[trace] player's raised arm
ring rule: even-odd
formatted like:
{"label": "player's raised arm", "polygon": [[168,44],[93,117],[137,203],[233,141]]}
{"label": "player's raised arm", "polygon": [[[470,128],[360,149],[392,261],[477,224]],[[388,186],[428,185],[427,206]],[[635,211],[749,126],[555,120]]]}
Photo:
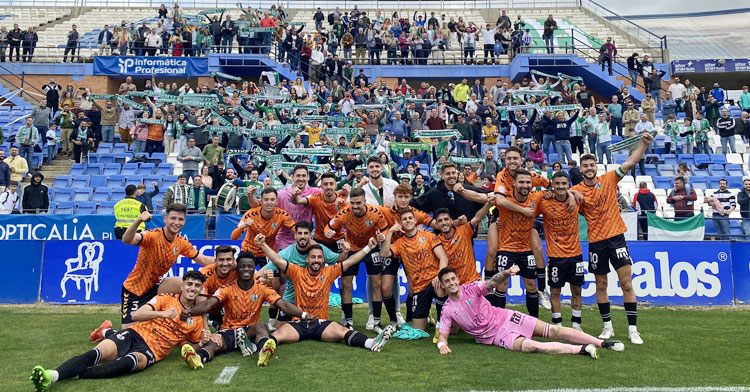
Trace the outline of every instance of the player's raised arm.
{"label": "player's raised arm", "polygon": [[311,321],[315,319],[315,316],[303,311],[294,305],[282,299],[278,299],[273,305],[282,311],[286,314],[294,317],[298,317],[306,321]]}
{"label": "player's raised arm", "polygon": [[630,154],[628,158],[620,167],[618,173],[622,173],[622,175],[618,175],[618,177],[622,177],[634,168],[636,164],[640,161],[648,147],[648,146],[653,140],[653,136],[649,133],[644,133],[641,138],[641,142],[636,149]]}
{"label": "player's raised arm", "polygon": [[494,275],[490,280],[486,282],[486,289],[491,291],[506,281],[512,276],[517,274],[520,270],[517,265],[512,265],[511,267]]}
{"label": "player's raised arm", "polygon": [[403,229],[401,227],[400,223],[395,223],[389,230],[384,240],[381,245],[380,253],[381,257],[392,257],[392,252],[390,248],[391,246],[393,233],[398,231],[403,233]]}
{"label": "player's raised arm", "polygon": [[490,208],[495,205],[496,200],[495,195],[488,195],[487,200],[483,206],[475,215],[470,222],[471,226],[476,230],[476,228],[481,222],[488,213]]}
{"label": "player's raised arm", "polygon": [[377,240],[373,237],[368,240],[368,245],[361,250],[352,255],[348,258],[342,262],[342,271],[346,271],[351,267],[359,263],[366,255],[370,253],[371,250],[377,247]]}
{"label": "player's raised arm", "polygon": [[257,234],[254,239],[256,245],[262,248],[267,258],[283,272],[287,272],[286,271],[288,267],[288,262],[284,259],[268,245],[265,241],[265,236],[262,234]]}
{"label": "player's raised arm", "polygon": [[133,313],[132,318],[133,322],[139,322],[146,321],[158,318],[162,318],[173,319],[179,316],[179,314],[175,308],[170,308],[166,310],[159,311],[155,309],[153,305],[148,303],[141,307]]}
{"label": "player's raised arm", "polygon": [[149,222],[152,216],[148,211],[143,211],[140,215],[127,229],[123,235],[122,242],[129,245],[139,245],[143,238],[141,234],[137,232],[138,228],[142,223]]}
{"label": "player's raised arm", "polygon": [[293,204],[298,205],[306,206],[308,205],[308,201],[307,197],[299,197],[301,191],[298,187],[293,187],[291,197],[291,199],[290,199]]}
{"label": "player's raised arm", "polygon": [[456,184],[454,187],[454,191],[459,194],[466,199],[473,202],[480,203],[486,203],[488,198],[488,194],[481,193],[464,188],[462,184]]}
{"label": "player's raised arm", "polygon": [[439,268],[442,269],[448,266],[449,262],[448,256],[447,255],[444,249],[442,244],[440,244],[433,249],[433,251],[438,258],[439,260]]}
{"label": "player's raised arm", "polygon": [[250,218],[245,218],[243,217],[238,224],[238,226],[232,231],[231,235],[231,239],[233,240],[237,240],[241,237],[242,233],[246,231],[248,226],[250,226],[253,222],[254,221]]}

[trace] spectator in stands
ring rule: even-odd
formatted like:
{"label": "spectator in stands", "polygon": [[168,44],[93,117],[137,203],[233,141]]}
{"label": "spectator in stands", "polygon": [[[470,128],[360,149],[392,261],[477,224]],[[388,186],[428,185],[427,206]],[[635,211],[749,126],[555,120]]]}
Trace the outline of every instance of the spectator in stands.
{"label": "spectator in stands", "polygon": [[46,96],[46,100],[51,112],[50,118],[54,118],[56,116],[56,112],[60,109],[59,104],[60,91],[62,90],[62,87],[57,84],[54,79],[50,79],[50,82],[42,86],[42,91],[44,91]]}
{"label": "spectator in stands", "polygon": [[734,138],[736,126],[736,119],[730,116],[728,110],[725,108],[721,110],[721,117],[716,120],[716,128],[718,131],[722,148],[722,153],[728,153],[727,144],[728,143],[732,153],[736,153],[735,138]]}
{"label": "spectator in stands", "polygon": [[31,62],[32,60],[35,48],[39,39],[37,33],[35,32],[33,27],[29,27],[27,31],[23,35],[22,43],[23,49],[23,62]]}
{"label": "spectator in stands", "polygon": [[496,28],[500,31],[504,29],[511,29],[511,21],[509,17],[507,15],[505,10],[504,10],[502,11],[501,12],[501,16],[499,16],[496,22]]}
{"label": "spectator in stands", "polygon": [[7,38],[10,48],[8,60],[9,62],[13,62],[13,52],[16,51],[16,62],[21,62],[20,53],[20,48],[23,36],[23,33],[19,27],[18,24],[14,24],[14,28],[7,34]]}
{"label": "spectator in stands", "polygon": [[148,211],[152,212],[154,211],[153,207],[152,198],[157,195],[158,195],[159,191],[158,182],[152,182],[152,186],[155,188],[150,192],[146,192],[146,184],[138,184],[137,186],[135,199],[139,201],[147,207]]}
{"label": "spectator in stands", "polygon": [[676,115],[678,107],[677,103],[670,91],[665,92],[665,97],[662,103],[662,118],[667,117],[671,115]]}
{"label": "spectator in stands", "polygon": [[[486,149],[484,156],[485,160],[481,161],[480,167],[481,173],[481,177],[484,178],[491,176],[496,176],[502,169],[502,167],[495,157],[495,151],[491,149]],[[475,173],[473,176],[474,180],[470,181],[470,185],[474,185],[474,181],[477,177]],[[465,166],[471,168],[469,164]]]}
{"label": "spectator in stands", "polygon": [[67,57],[70,52],[71,55],[71,62],[74,62],[75,60],[76,51],[78,47],[79,35],[76,25],[72,25],[72,29],[67,35],[67,40],[63,58],[63,62],[67,62]]}
{"label": "spectator in stands", "polygon": [[687,186],[684,177],[676,177],[674,180],[674,188],[670,191],[666,200],[668,204],[672,205],[674,209],[674,220],[677,221],[687,219],[694,216],[694,203],[697,199],[697,195],[694,188]]}
{"label": "spectator in stands", "polygon": [[217,165],[220,160],[223,161],[223,157],[224,151],[223,147],[219,146],[219,137],[215,135],[212,139],[212,143],[204,147],[202,152],[204,164],[211,168]]}
{"label": "spectator in stands", "polygon": [[174,203],[178,203],[187,205],[191,203],[193,198],[192,187],[187,184],[187,176],[183,174],[179,174],[177,179],[177,183],[168,187],[164,195],[162,209],[162,214],[165,214],[166,210]]}
{"label": "spectator in stands", "polygon": [[72,152],[72,148],[69,142],[69,138],[75,126],[75,116],[70,109],[70,105],[64,104],[62,107],[63,110],[58,114],[54,121],[60,126],[60,135],[62,146],[61,154],[70,155]]}
{"label": "spectator in stands", "polygon": [[101,30],[98,36],[97,41],[99,50],[101,55],[110,55],[112,52],[112,48],[111,43],[113,40],[113,33],[109,30],[109,26],[110,25],[106,24],[103,30]]}
{"label": "spectator in stands", "polygon": [[10,182],[7,188],[3,190],[0,194],[0,215],[15,214],[20,214],[19,208],[18,183],[16,182]]}
{"label": "spectator in stands", "polygon": [[675,99],[677,109],[682,108],[684,102],[686,98],[685,94],[687,89],[685,85],[681,83],[679,77],[675,76],[672,81],[668,89],[668,92],[671,93],[672,99]]}
{"label": "spectator in stands", "polygon": [[584,83],[580,83],[580,91],[576,95],[576,99],[581,106],[585,109],[592,108],[596,106],[596,101],[591,92],[587,90],[587,86]]}
{"label": "spectator in stands", "polygon": [[627,66],[628,70],[631,80],[631,87],[636,88],[637,84],[638,75],[642,73],[642,69],[641,64],[638,60],[639,55],[636,51],[627,58]]}
{"label": "spectator in stands", "polygon": [[52,109],[47,106],[47,100],[42,98],[39,102],[39,106],[35,107],[30,114],[30,118],[32,118],[32,124],[38,129],[40,136],[45,135],[48,128],[48,125],[52,116]]}
{"label": "spectator in stands", "polygon": [[[747,85],[743,86],[742,87],[742,93],[739,100],[739,105],[742,110],[748,113],[750,113],[750,93]],[[0,31],[0,38],[2,33]]]}
{"label": "spectator in stands", "polygon": [[574,160],[570,160],[568,163],[568,168],[569,166],[568,172],[571,182],[571,186],[575,186],[583,181],[583,176],[580,170],[577,166],[577,162]]}
{"label": "spectator in stands", "polygon": [[18,131],[16,135],[16,141],[20,147],[20,156],[26,160],[28,167],[32,167],[32,161],[34,150],[34,146],[37,145],[40,139],[40,132],[33,124],[33,118],[30,116],[25,118],[25,123]]}
{"label": "spectator in stands", "polygon": [[712,219],[719,235],[719,238],[723,240],[730,240],[730,229],[729,216],[736,208],[736,198],[727,188],[727,180],[722,178],[719,182],[719,189],[710,196],[705,198],[705,202],[711,206],[713,212]]}
{"label": "spectator in stands", "polygon": [[618,96],[614,95],[612,98],[612,103],[607,106],[605,110],[606,114],[610,117],[610,130],[612,135],[617,135],[621,137],[623,136],[623,110],[622,106],[619,102]]}
{"label": "spectator in stands", "polygon": [[714,83],[713,88],[709,93],[714,97],[721,107],[722,106],[724,105],[724,101],[727,97],[726,90],[720,87],[719,83]]}
{"label": "spectator in stands", "polygon": [[750,234],[750,179],[743,179],[743,189],[738,192],[737,197],[737,202],[740,207],[740,211],[742,218],[742,225],[743,233],[746,240]]}
{"label": "spectator in stands", "polygon": [[96,101],[92,101],[94,105],[98,108],[101,113],[101,119],[100,121],[102,138],[102,142],[109,143],[114,143],[114,133],[115,127],[118,122],[118,113],[117,108],[115,108],[112,100],[107,100],[104,107],[100,106]]}
{"label": "spectator in stands", "polygon": [[85,161],[87,157],[90,146],[95,142],[95,136],[94,132],[90,127],[90,123],[87,121],[82,121],[78,127],[70,134],[69,140],[73,145],[73,159],[76,163],[80,163],[82,159]]}
{"label": "spectator in stands", "polygon": [[0,62],[5,62],[6,56],[6,52],[8,44],[8,32],[6,27],[1,25],[0,30]]}
{"label": "spectator in stands", "polygon": [[545,162],[545,153],[540,147],[537,141],[532,139],[529,145],[530,147],[527,153],[528,158],[532,160],[536,168],[539,168],[539,165]]}
{"label": "spectator in stands", "polygon": [[44,150],[45,156],[47,160],[47,165],[51,164],[56,154],[57,150],[57,145],[58,139],[56,133],[56,129],[57,123],[51,122],[46,129],[47,130],[44,136],[45,137]]}
{"label": "spectator in stands", "polygon": [[315,28],[316,30],[324,28],[322,24],[325,19],[325,17],[323,13],[322,12],[320,7],[318,7],[316,12],[313,16],[313,19],[315,23]]}
{"label": "spectator in stands", "polygon": [[[148,125],[150,124],[138,122],[134,120],[133,124],[130,129],[129,134],[131,139],[133,140],[132,145],[132,149],[135,156],[139,156],[144,154],[146,150],[146,146],[148,138]],[[148,111],[141,111],[141,119],[148,120]]]}
{"label": "spectator in stands", "polygon": [[696,94],[693,93],[689,94],[687,99],[684,103],[683,108],[686,118],[690,119],[692,121],[695,119],[698,113],[702,113],[702,109],[701,104],[697,99]]}
{"label": "spectator in stands", "polygon": [[474,59],[476,47],[476,42],[478,33],[472,22],[469,27],[464,30],[462,34],[463,56],[463,60],[465,64],[474,64]]}
{"label": "spectator in stands", "polygon": [[736,133],[742,137],[744,142],[746,143],[750,142],[750,120],[749,116],[747,112],[742,112],[740,120],[737,124],[737,128]]}
{"label": "spectator in stands", "polygon": [[630,130],[634,130],[639,120],[640,116],[638,110],[636,110],[633,102],[630,101],[626,103],[627,109],[622,113],[623,130],[624,134],[628,135]]}
{"label": "spectator in stands", "polygon": [[598,123],[593,126],[597,137],[597,143],[596,148],[598,160],[599,163],[604,163],[604,157],[608,158],[606,163],[610,164],[614,163],[612,160],[611,152],[608,148],[611,143],[611,133],[609,129],[610,127],[604,113],[598,113]]}
{"label": "spectator in stands", "polygon": [[118,89],[118,94],[120,95],[124,95],[132,91],[136,91],[137,89],[136,85],[133,82],[133,81],[132,77],[128,76],[127,75],[125,82],[121,83]]}
{"label": "spectator in stands", "polygon": [[222,40],[221,44],[223,53],[231,53],[232,49],[232,45],[236,34],[237,27],[234,21],[232,21],[231,16],[227,15],[225,20],[221,23],[221,32]]}
{"label": "spectator in stands", "polygon": [[49,207],[49,197],[48,188],[42,184],[44,177],[41,172],[33,172],[30,184],[25,187],[23,191],[22,204],[22,210],[24,214],[41,214],[46,213]]}
{"label": "spectator in stands", "polygon": [[9,164],[5,162],[5,151],[0,149],[0,192],[4,192],[9,185],[11,181],[12,172]]}
{"label": "spectator in stands", "polygon": [[641,103],[641,109],[643,113],[647,117],[648,121],[653,124],[655,123],[655,119],[656,103],[652,96],[653,95],[649,92],[646,93],[646,98],[643,99]]}
{"label": "spectator in stands", "polygon": [[488,54],[491,55],[493,65],[495,62],[495,55],[494,50],[495,38],[496,30],[491,28],[491,24],[486,24],[485,29],[481,31],[484,53],[484,64],[489,64],[489,58]]}
{"label": "spectator in stands", "polygon": [[661,86],[662,78],[666,73],[665,71],[661,71],[656,69],[657,68],[652,68],[649,76],[644,78],[644,82],[647,88],[646,89],[656,101],[656,109],[660,112],[662,111],[661,92],[662,87]]}
{"label": "spectator in stands", "polygon": [[602,45],[600,49],[599,62],[601,66],[602,72],[604,72],[605,64],[606,64],[608,68],[608,72],[609,76],[612,76],[612,62],[616,57],[617,53],[617,49],[613,43],[611,37],[607,37],[606,42]]}
{"label": "spectator in stands", "polygon": [[162,45],[162,39],[155,28],[150,30],[150,31],[145,37],[144,43],[146,51],[146,55],[151,56],[155,56],[157,52]]}
{"label": "spectator in stands", "polygon": [[558,27],[556,22],[550,13],[544,23],[543,38],[545,42],[547,53],[554,53],[554,32]]}
{"label": "spectator in stands", "polygon": [[707,132],[711,129],[711,127],[707,119],[703,118],[703,113],[698,112],[695,118],[692,123],[695,133],[696,148],[695,149],[696,153],[703,154],[710,154],[710,149],[708,145],[708,136]]}
{"label": "spectator in stands", "polygon": [[639,182],[639,191],[635,194],[632,205],[633,209],[638,212],[638,223],[643,240],[648,240],[648,224],[647,213],[655,214],[658,207],[658,203],[655,196],[647,187],[647,182]]}
{"label": "spectator in stands", "polygon": [[[161,39],[160,51],[159,51],[161,55],[168,55],[169,53],[170,43],[174,47],[181,46],[181,27],[174,27],[174,35],[170,34],[166,26],[162,26],[162,30],[158,33]],[[179,50],[177,54],[171,54],[174,56],[180,56]]]}

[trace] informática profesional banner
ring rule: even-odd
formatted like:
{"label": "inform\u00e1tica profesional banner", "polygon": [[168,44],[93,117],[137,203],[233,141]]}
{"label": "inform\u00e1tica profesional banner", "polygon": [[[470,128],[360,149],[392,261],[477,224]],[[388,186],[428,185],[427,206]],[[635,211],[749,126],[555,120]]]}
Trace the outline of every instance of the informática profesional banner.
{"label": "inform\u00e1tica profesional banner", "polygon": [[150,76],[154,74],[158,76],[208,76],[208,58],[182,57],[137,57],[107,56],[95,56],[93,71],[94,75]]}

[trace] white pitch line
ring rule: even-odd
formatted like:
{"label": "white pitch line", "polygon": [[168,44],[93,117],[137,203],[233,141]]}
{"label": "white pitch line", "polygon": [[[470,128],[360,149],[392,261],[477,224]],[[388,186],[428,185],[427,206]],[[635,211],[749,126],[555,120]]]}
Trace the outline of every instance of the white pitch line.
{"label": "white pitch line", "polygon": [[[717,387],[707,386],[702,386],[698,387],[620,387],[600,389],[556,389],[534,390],[517,390],[512,392],[750,392],[750,387],[740,386]],[[473,390],[469,392],[501,392],[499,391],[475,391]],[[510,392],[512,391],[503,391],[506,392]]]}
{"label": "white pitch line", "polygon": [[225,366],[217,378],[214,383],[217,384],[229,384],[231,381],[234,375],[240,367],[234,366]]}

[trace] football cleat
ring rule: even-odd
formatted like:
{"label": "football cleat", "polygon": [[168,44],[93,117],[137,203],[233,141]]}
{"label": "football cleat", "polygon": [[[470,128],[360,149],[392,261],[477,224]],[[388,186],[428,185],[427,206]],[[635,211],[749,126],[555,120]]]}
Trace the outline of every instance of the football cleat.
{"label": "football cleat", "polygon": [[629,339],[630,339],[631,343],[639,345],[644,343],[638,331],[630,331],[628,335]]}
{"label": "football cleat", "polygon": [[372,330],[377,333],[379,334],[383,329],[382,325],[379,323],[377,324],[376,324]]}
{"label": "football cleat", "polygon": [[90,333],[90,341],[95,342],[99,342],[103,340],[104,338],[103,331],[106,329],[112,329],[112,322],[109,320],[105,320],[100,326]]}
{"label": "football cleat", "polygon": [[269,363],[275,352],[276,346],[276,342],[272,339],[269,338],[264,344],[262,348],[259,353],[259,357],[257,363],[257,367],[267,367]]}
{"label": "football cleat", "polygon": [[42,366],[35,366],[32,370],[30,378],[31,381],[34,385],[35,391],[40,392],[46,392],[50,389],[52,382],[52,378],[49,370],[45,370]]}
{"label": "football cleat", "polygon": [[240,351],[243,357],[249,356],[254,354],[254,346],[247,336],[245,331],[243,328],[239,328],[237,331],[235,340],[236,344]]}
{"label": "football cleat", "polygon": [[597,347],[592,344],[587,344],[584,348],[581,354],[585,355],[589,355],[594,359],[598,359],[599,357]]}
{"label": "football cleat", "polygon": [[370,313],[368,317],[368,320],[365,327],[367,331],[368,330],[374,330],[375,326],[374,317],[372,313]]}
{"label": "football cleat", "polygon": [[396,315],[397,319],[397,323],[399,327],[404,324],[406,323],[406,322],[402,313],[401,312],[397,312]]}
{"label": "football cleat", "polygon": [[203,369],[204,365],[200,357],[196,352],[194,348],[189,344],[184,344],[181,349],[181,354],[184,362],[192,369]]}
{"label": "football cleat", "polygon": [[613,351],[620,352],[624,351],[625,347],[623,343],[621,341],[617,340],[611,340],[607,341],[602,342],[602,348],[608,349]]}
{"label": "football cleat", "polygon": [[615,336],[615,333],[613,329],[611,328],[604,327],[598,338],[604,340],[609,339]]}
{"label": "football cleat", "polygon": [[544,291],[538,291],[539,295],[540,303],[542,307],[548,310],[551,310],[551,303],[549,299],[549,294],[548,294],[545,289]]}
{"label": "football cleat", "polygon": [[270,333],[276,330],[277,319],[270,319],[269,320],[267,323],[267,327]]}
{"label": "football cleat", "polygon": [[389,325],[382,329],[382,330],[375,339],[374,338],[375,342],[372,347],[370,351],[377,352],[382,351],[383,347],[388,343],[390,339],[393,335],[395,333],[396,329],[390,325]]}

